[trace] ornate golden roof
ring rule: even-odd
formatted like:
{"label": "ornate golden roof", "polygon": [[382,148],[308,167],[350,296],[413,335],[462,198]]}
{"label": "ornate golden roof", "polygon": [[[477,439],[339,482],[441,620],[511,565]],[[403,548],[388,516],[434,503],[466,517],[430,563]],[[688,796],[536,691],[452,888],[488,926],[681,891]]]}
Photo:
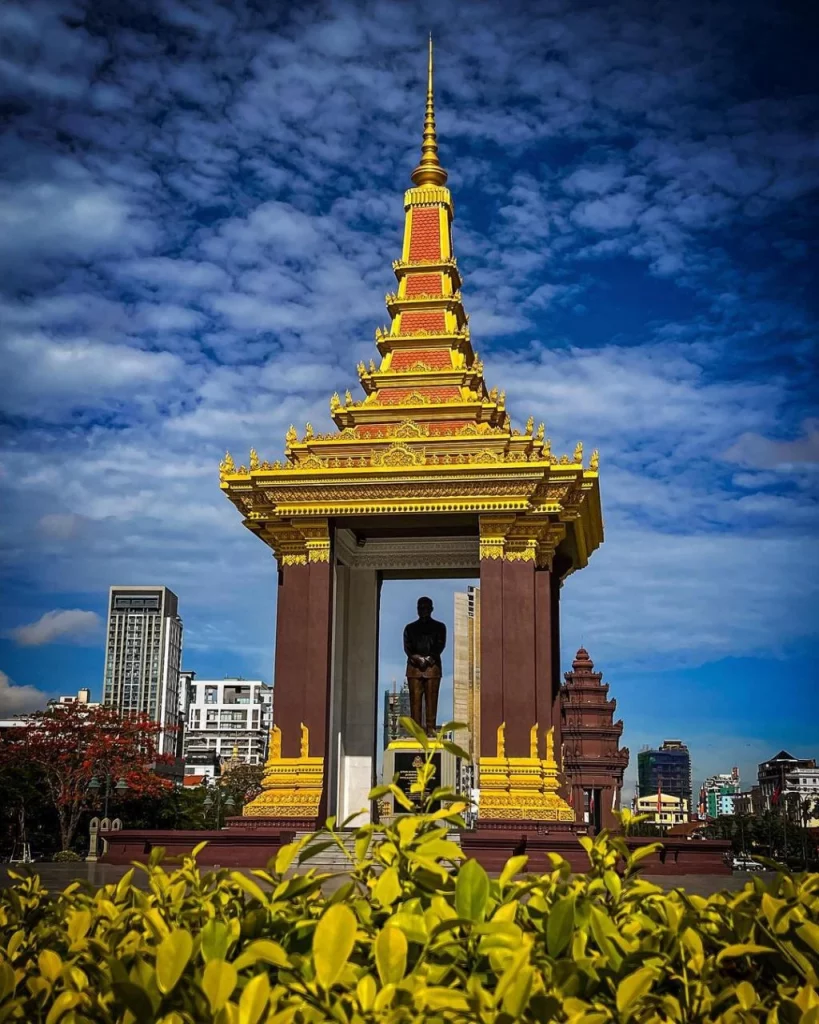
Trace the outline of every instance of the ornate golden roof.
{"label": "ornate golden roof", "polygon": [[[236,466],[228,453],[220,466],[221,487],[245,517],[245,524],[273,547],[281,562],[305,557],[305,523],[312,518],[428,512],[525,515],[531,526],[538,518],[549,537],[549,550],[571,533],[572,563],[577,569],[602,540],[597,451],[584,469],[582,443],[569,455],[554,455],[543,424],[530,417],[523,427],[514,428],[505,407],[505,392],[485,384],[483,363],[473,349],[452,242],[453,202],[439,158],[434,114],[432,48],[430,41],[426,112],[420,164],[412,173],[414,185],[404,194],[405,226],[402,256],[392,264],[398,286],[385,297],[390,325],[376,330],[374,358],[357,366],[362,395],[332,394],[329,409],[337,430],[317,434],[309,422],[301,433],[293,426],[286,432],[284,461],[260,461],[254,448],[248,466]],[[328,556],[329,544],[322,543],[320,557]]]}

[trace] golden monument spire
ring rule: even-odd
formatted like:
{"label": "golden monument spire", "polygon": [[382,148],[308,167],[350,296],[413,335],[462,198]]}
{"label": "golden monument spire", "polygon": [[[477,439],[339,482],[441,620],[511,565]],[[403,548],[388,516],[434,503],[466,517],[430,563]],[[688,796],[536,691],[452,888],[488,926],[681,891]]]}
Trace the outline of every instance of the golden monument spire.
{"label": "golden monument spire", "polygon": [[422,153],[420,162],[411,175],[412,180],[416,186],[432,185],[441,187],[445,185],[448,175],[439,163],[437,136],[435,123],[433,81],[433,45],[431,32],[429,39],[428,78],[426,109],[422,146]]}

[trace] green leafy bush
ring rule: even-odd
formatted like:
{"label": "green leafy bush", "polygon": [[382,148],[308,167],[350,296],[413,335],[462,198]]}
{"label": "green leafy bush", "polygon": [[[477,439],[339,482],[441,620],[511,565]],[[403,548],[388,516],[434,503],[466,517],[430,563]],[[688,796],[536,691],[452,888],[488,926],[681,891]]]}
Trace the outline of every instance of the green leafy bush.
{"label": "green leafy bush", "polygon": [[[554,856],[552,871],[536,877],[524,875],[526,857],[516,857],[493,879],[447,837],[465,807],[442,789],[431,795],[446,802],[440,812],[403,816],[379,835],[372,825],[359,829],[349,850],[331,820],[325,830],[280,850],[267,869],[247,875],[227,869],[202,874],[193,855],[172,871],[162,869],[157,850],[146,867],[147,889],[133,885],[133,872],[96,892],[77,883],[51,896],[36,877],[18,877],[0,896],[0,1021],[54,1024],[144,1024],[283,1024],[287,1022],[459,1022],[566,1021],[587,1024],[609,1021],[708,1021],[819,1024],[819,876],[778,874],[768,883],[756,876],[741,892],[702,897],[664,891],[637,876],[646,848],[630,856],[624,840],[607,834],[581,839],[591,864],[587,876],[572,876],[568,864]],[[309,867],[310,856],[335,844],[349,856],[348,876],[331,896],[321,893],[326,876]]]}
{"label": "green leafy bush", "polygon": [[59,851],[52,858],[54,862],[80,862],[84,859],[78,854],[71,850],[65,850]]}

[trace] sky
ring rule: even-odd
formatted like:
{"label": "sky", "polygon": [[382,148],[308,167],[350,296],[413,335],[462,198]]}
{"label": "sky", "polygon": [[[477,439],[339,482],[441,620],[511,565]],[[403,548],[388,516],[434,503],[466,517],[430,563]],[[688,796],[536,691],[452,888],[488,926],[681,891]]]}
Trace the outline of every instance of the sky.
{"label": "sky", "polygon": [[[759,762],[784,747],[801,756],[819,756],[816,527],[819,426],[816,392],[819,100],[807,5],[763,2],[591,2],[245,3],[90,4],[7,0],[0,11],[0,86],[5,126],[0,142],[1,547],[0,714],[23,713],[55,694],[101,686],[107,588],[113,583],[165,584],[179,594],[186,665],[202,676],[272,678],[276,565],[218,489],[218,463],[227,447],[241,462],[252,445],[262,458],[279,459],[289,423],[330,430],[328,396],[357,386],[356,362],[371,358],[403,231],[402,196],[419,153],[428,31],[436,37],[437,127],[456,207],[455,242],[474,342],[516,422],[545,419],[555,451],[599,448],[606,540],[587,568],[568,579],[563,590],[563,669],[582,642],[617,697],[635,779],[638,749],[678,736],[691,746],[695,780],[737,764],[749,785]],[[389,584],[383,598],[382,682],[400,671],[400,629],[413,615],[419,584]],[[451,624],[455,581],[429,583],[438,616]]]}

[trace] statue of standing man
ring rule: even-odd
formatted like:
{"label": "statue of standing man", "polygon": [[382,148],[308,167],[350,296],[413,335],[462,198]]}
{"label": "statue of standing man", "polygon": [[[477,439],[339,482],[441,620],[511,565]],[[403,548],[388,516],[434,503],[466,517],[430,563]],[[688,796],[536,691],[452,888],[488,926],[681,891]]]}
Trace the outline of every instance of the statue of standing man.
{"label": "statue of standing man", "polygon": [[411,718],[425,730],[428,735],[434,735],[437,727],[437,705],[442,672],[441,655],[446,645],[446,626],[432,618],[433,602],[429,597],[420,597],[417,603],[418,619],[405,627],[403,637],[404,649],[408,659],[406,673],[410,696]]}

